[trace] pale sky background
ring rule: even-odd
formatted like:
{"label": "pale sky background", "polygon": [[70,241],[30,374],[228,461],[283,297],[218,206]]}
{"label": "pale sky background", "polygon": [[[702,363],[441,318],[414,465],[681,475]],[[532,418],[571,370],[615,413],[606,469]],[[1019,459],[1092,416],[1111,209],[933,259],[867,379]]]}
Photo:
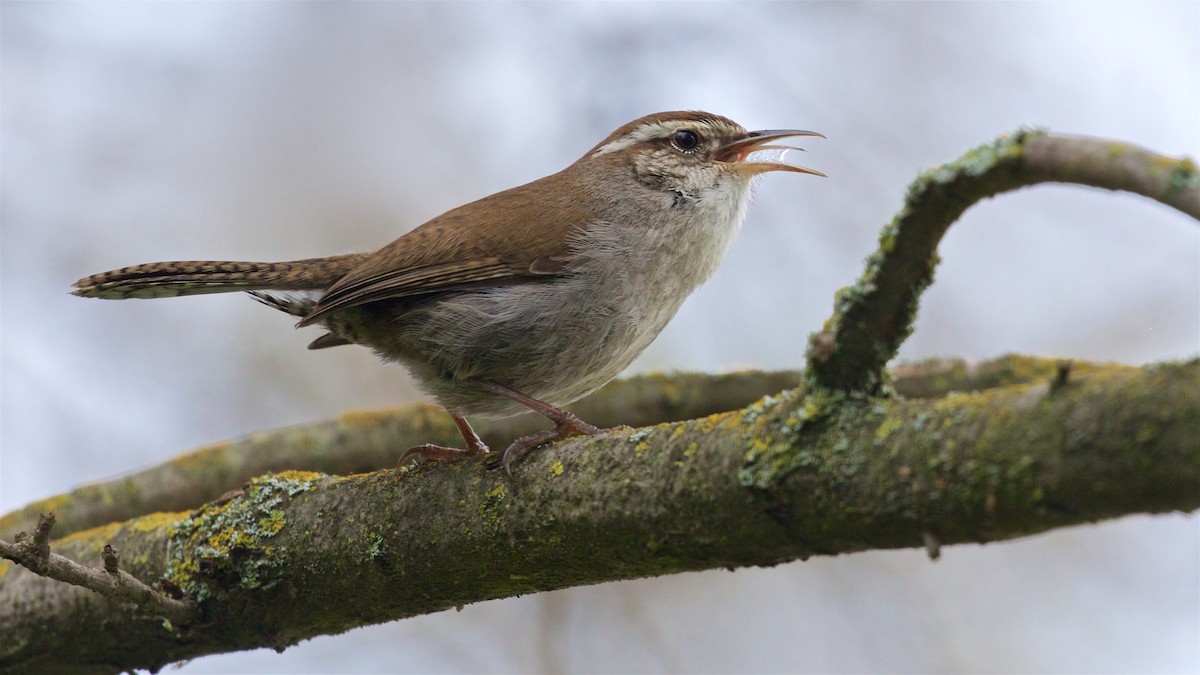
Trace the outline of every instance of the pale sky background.
{"label": "pale sky background", "polygon": [[[730,116],[749,128],[797,127],[823,132],[800,162],[829,174],[828,179],[776,174],[761,180],[745,227],[716,278],[696,293],[633,369],[799,368],[806,336],[830,314],[835,289],[852,282],[916,173],[1021,126],[1124,139],[1167,154],[1200,155],[1200,3],[712,3],[544,4],[298,3],[5,3],[0,4],[0,512],[83,484],[145,468],[200,444],[419,398],[403,371],[355,347],[307,353],[314,331],[293,331],[291,320],[237,295],[113,303],[68,297],[68,285],[82,275],[134,263],[170,259],[280,260],[372,249],[451,207],[561,169],[629,119],[660,110],[703,109]],[[1200,668],[1200,519],[1178,516],[1134,517],[996,545],[948,547],[935,565],[919,551],[868,553],[755,569],[688,574],[495,601],[309,641],[280,655],[268,650],[197,659],[179,669],[186,673],[453,672],[1197,672]],[[940,248],[943,261],[902,357],[957,356],[978,360],[1013,352],[1140,364],[1195,355],[1200,348],[1200,228],[1183,215],[1139,197],[1044,185],[971,208]]]}

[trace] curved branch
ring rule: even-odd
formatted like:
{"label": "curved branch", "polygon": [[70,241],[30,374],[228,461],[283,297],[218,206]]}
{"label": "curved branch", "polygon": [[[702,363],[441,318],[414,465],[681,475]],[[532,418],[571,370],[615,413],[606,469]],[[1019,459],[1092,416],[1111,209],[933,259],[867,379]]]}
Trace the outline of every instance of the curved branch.
{"label": "curved branch", "polygon": [[1026,142],[1020,160],[1020,171],[1035,182],[1056,182],[1071,183],[1118,191],[1128,191],[1160,202],[1200,221],[1200,170],[1192,159],[1167,157],[1130,144],[1090,138],[1042,134],[1031,136]]}
{"label": "curved branch", "polygon": [[867,260],[866,269],[856,284],[838,292],[834,314],[824,330],[810,336],[806,381],[808,387],[836,392],[880,393],[884,380],[884,365],[893,358],[912,330],[921,294],[930,285],[938,259],[936,248],[950,225],[974,203],[1001,193],[1045,182],[1071,183],[1141,194],[1200,220],[1200,171],[1191,159],[1172,159],[1124,143],[1088,138],[1057,136],[1037,131],[1022,131],[974,149],[953,162],[924,172],[909,188],[903,208],[881,234],[879,249]]}
{"label": "curved branch", "polygon": [[478,461],[343,477],[294,472],[255,479],[238,495],[187,514],[161,514],[74,535],[54,545],[71,557],[85,557],[109,541],[125,550],[140,579],[167,577],[202,608],[203,620],[180,633],[129,608],[2,564],[0,573],[0,668],[53,670],[157,668],[170,661],[261,646],[281,649],[309,637],[484,600],[570,586],[707,568],[773,564],[810,555],[904,547],[935,551],[942,545],[1020,537],[1051,528],[1131,514],[1200,508],[1200,361],[1135,369],[1115,366],[1061,369],[1048,381],[926,400],[887,400],[845,404],[813,421],[810,398],[785,393],[742,410],[638,431],[571,440],[531,455],[508,477]]}

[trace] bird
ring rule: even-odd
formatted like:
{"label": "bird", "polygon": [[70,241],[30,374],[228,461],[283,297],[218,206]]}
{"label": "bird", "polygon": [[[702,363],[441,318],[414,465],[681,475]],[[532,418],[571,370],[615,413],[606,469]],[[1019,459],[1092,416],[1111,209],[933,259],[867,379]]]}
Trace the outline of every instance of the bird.
{"label": "bird", "polygon": [[490,450],[469,424],[466,417],[501,418],[532,409],[552,421],[552,428],[515,439],[502,454],[504,470],[529,450],[571,436],[605,432],[562,408],[611,381],[648,347],[676,313],[685,299],[715,272],[744,219],[754,177],[776,171],[824,176],[818,171],[781,161],[784,152],[802,149],[776,142],[793,137],[824,137],[816,132],[793,129],[749,131],[729,118],[703,111],[675,111],[649,114],[622,125],[562,171],[449,210],[375,251],[283,262],[181,261],[139,264],[89,276],[74,282],[73,295],[105,299],[154,298],[246,291],[258,301],[298,318],[297,327],[319,326],[328,331],[308,346],[313,350],[357,343],[407,367],[421,388],[445,408],[464,439],[465,449],[423,443],[401,453],[398,466],[412,458],[457,459],[487,454]]}

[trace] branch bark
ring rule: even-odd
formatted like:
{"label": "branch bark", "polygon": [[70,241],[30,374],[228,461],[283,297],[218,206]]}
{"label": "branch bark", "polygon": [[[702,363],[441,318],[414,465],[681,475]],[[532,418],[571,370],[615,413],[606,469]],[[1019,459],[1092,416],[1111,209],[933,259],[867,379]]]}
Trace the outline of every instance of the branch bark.
{"label": "branch bark", "polygon": [[[187,510],[213,500],[262,474],[293,470],[338,474],[362,473],[394,465],[402,449],[426,442],[454,445],[459,439],[458,432],[439,407],[416,405],[377,411],[347,413],[334,420],[269,431],[196,449],[165,463],[134,474],[41,500],[0,517],[0,538],[11,539],[17,532],[34,528],[41,513],[54,512],[59,519],[55,531],[60,536],[154,512]],[[637,427],[700,417],[743,407],[762,397],[798,385],[804,377],[801,371],[747,371],[717,375],[693,373],[651,374],[614,382],[572,407],[580,416],[602,426],[627,425]],[[956,359],[940,359],[896,367],[895,388],[902,396],[929,397],[955,391],[964,392],[1051,377],[1055,363],[1021,356],[1010,356],[972,365]],[[500,448],[514,438],[537,430],[540,419],[531,416],[480,423],[478,430],[489,445]]]}
{"label": "branch bark", "polygon": [[133,574],[148,582],[164,576],[200,605],[202,619],[190,626],[165,625],[134,609],[12,567],[0,568],[0,606],[7,607],[0,628],[0,666],[16,669],[155,669],[178,659],[268,645],[281,649],[308,637],[485,600],[569,586],[708,568],[772,564],[817,554],[990,541],[1128,514],[1195,510],[1200,504],[1200,361],[1143,368],[1090,367],[1056,379],[928,400],[880,400],[843,404],[814,416],[813,398],[784,393],[741,410],[624,433],[569,441],[530,456],[507,478],[484,462],[444,464],[343,477],[294,472],[256,478],[238,495],[189,513],[157,514],[71,536],[53,545],[71,558],[87,558],[109,542],[127,552]]}

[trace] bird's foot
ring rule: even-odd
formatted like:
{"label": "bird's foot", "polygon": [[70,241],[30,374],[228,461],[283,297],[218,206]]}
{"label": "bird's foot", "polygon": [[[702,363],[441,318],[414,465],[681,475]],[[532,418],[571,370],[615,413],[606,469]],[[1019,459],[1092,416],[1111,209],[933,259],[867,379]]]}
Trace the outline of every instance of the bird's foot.
{"label": "bird's foot", "polygon": [[482,451],[477,450],[453,448],[432,444],[424,444],[408,448],[400,457],[397,463],[397,468],[404,466],[407,462],[416,457],[424,461],[434,460],[451,461],[458,461],[485,454],[489,451],[484,445]]}
{"label": "bird's foot", "polygon": [[589,435],[595,435],[618,430],[626,430],[630,427],[622,426],[610,428],[600,428],[583,421],[571,413],[558,410],[554,419],[556,426],[551,429],[520,437],[513,441],[504,451],[501,463],[506,473],[511,475],[511,464],[535,448],[574,436]]}
{"label": "bird's foot", "polygon": [[426,444],[410,447],[400,457],[397,463],[397,469],[403,466],[414,457],[419,457],[423,460],[442,460],[457,461],[489,453],[489,448],[478,436],[469,425],[463,416],[451,413],[451,417],[463,437],[466,444],[466,449],[451,448],[434,444]]}

